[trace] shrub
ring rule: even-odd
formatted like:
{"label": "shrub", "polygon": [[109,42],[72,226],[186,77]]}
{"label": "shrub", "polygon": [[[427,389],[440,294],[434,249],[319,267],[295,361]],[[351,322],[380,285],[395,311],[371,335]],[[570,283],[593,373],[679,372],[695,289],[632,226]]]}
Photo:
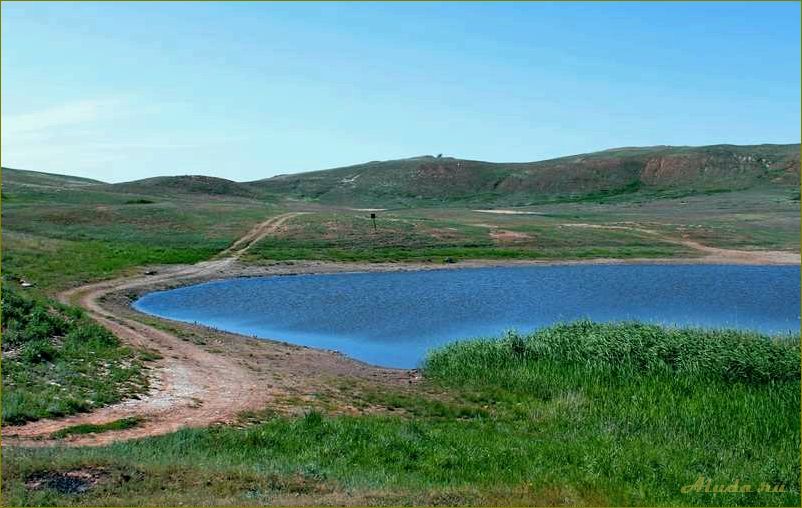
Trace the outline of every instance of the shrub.
{"label": "shrub", "polygon": [[44,339],[36,339],[26,343],[22,349],[21,354],[21,359],[25,362],[34,364],[53,361],[57,357],[58,353],[52,343]]}
{"label": "shrub", "polygon": [[119,340],[112,334],[105,329],[96,324],[84,320],[80,325],[71,330],[65,338],[65,347],[70,348],[76,347],[98,349],[113,347],[119,345]]}

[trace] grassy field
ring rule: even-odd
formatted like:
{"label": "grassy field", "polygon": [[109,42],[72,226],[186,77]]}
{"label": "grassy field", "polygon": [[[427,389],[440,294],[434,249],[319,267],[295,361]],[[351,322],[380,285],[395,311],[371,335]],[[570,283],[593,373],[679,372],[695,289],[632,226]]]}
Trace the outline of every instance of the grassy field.
{"label": "grassy field", "polygon": [[582,222],[637,224],[664,232],[666,236],[677,238],[687,235],[691,239],[713,247],[751,250],[758,249],[799,251],[799,202],[797,193],[779,189],[769,190],[751,190],[650,200],[642,198],[630,201],[604,204],[581,203],[554,205],[539,207],[541,211]]}
{"label": "grassy field", "polygon": [[369,215],[364,212],[346,211],[329,212],[298,216],[279,234],[267,238],[253,249],[253,258],[288,260],[293,259],[324,259],[334,261],[441,261],[448,257],[455,259],[565,259],[604,257],[626,258],[639,257],[669,257],[687,251],[648,235],[634,231],[567,228],[553,218],[530,216],[506,227],[501,226],[498,217],[467,211],[444,217],[434,210],[380,212],[375,231]]}
{"label": "grassy field", "polygon": [[[3,470],[6,504],[19,505],[215,504],[308,503],[391,504],[470,504],[699,505],[799,505],[799,338],[774,339],[747,333],[664,328],[641,324],[602,325],[585,322],[548,328],[525,337],[510,333],[500,339],[459,342],[431,354],[425,366],[428,382],[452,395],[445,401],[426,396],[427,389],[412,393],[375,393],[369,401],[395,407],[397,414],[337,418],[313,411],[300,418],[270,417],[243,428],[224,427],[181,431],[167,436],[91,449],[11,449],[4,452]],[[700,476],[717,484],[752,485],[752,492],[730,493],[681,492],[684,486],[693,485]],[[95,479],[84,493],[60,493],[58,480],[78,473]],[[757,492],[763,482],[784,488],[784,492]],[[25,488],[39,478],[53,479],[43,487]]]}
{"label": "grassy field", "polygon": [[151,194],[124,192],[109,186],[66,185],[60,180],[51,186],[52,178],[32,177],[13,173],[5,176],[3,184],[3,269],[7,276],[23,277],[50,292],[84,282],[112,277],[145,265],[195,262],[206,259],[223,250],[255,224],[277,213],[275,205],[254,199],[201,195],[185,193],[160,194],[151,188]]}
{"label": "grassy field", "polygon": [[[687,237],[711,246],[739,249],[799,250],[799,203],[780,193],[737,192],[710,196],[642,202],[610,203],[568,203],[526,208],[532,215],[500,215],[457,209],[416,209],[379,211],[375,231],[368,212],[343,209],[313,209],[313,213],[297,216],[278,232],[256,245],[250,252],[251,261],[315,259],[337,261],[424,261],[441,262],[445,259],[561,259],[694,257],[699,253],[667,240]],[[3,203],[3,254],[5,274],[30,279],[49,291],[61,289],[78,283],[111,277],[143,265],[196,262],[213,256],[256,223],[298,205],[265,203],[253,200],[233,201],[207,201],[183,197],[157,198],[154,203],[125,205],[130,196],[121,196],[115,204],[100,205],[96,200],[80,203],[59,203],[55,198],[34,203]],[[618,229],[599,229],[582,225],[601,226]],[[657,234],[644,233],[638,229],[655,230]]]}
{"label": "grassy field", "polygon": [[85,316],[81,309],[61,305],[55,302],[37,299],[22,294],[7,283],[2,286],[2,423],[7,424],[18,424],[26,421],[72,414],[107,405],[148,390],[144,371],[147,355],[122,346],[117,338]]}
{"label": "grassy field", "polygon": [[763,187],[742,191],[687,193],[671,190],[599,195],[588,199],[564,198],[517,210],[535,214],[511,215],[480,213],[455,202],[430,208],[404,208],[377,212],[377,227],[374,231],[369,212],[259,195],[249,187],[217,179],[187,179],[146,181],[134,184],[103,185],[71,177],[5,170],[3,181],[3,265],[5,275],[24,278],[51,292],[84,282],[112,277],[145,265],[195,262],[212,257],[257,223],[285,211],[302,210],[314,212],[294,218],[276,234],[265,239],[251,251],[251,261],[306,259],[341,261],[433,261],[472,259],[561,259],[686,257],[699,254],[669,240],[687,237],[707,245],[739,249],[799,250],[799,194],[784,187]]}
{"label": "grassy field", "polygon": [[325,210],[295,217],[281,231],[258,244],[251,252],[251,260],[323,259],[334,261],[424,261],[441,262],[445,259],[559,259],[695,257],[700,253],[676,243],[684,237],[710,246],[737,249],[799,250],[799,203],[786,193],[733,192],[706,196],[610,203],[563,203],[516,209],[519,214],[495,214],[466,209],[446,208],[399,209],[378,211],[375,229],[369,212],[343,209]]}

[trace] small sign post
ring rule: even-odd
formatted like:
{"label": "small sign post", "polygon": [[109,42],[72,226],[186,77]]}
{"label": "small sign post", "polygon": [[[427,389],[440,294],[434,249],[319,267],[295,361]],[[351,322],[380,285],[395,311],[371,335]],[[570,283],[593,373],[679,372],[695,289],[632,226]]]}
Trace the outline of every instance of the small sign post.
{"label": "small sign post", "polygon": [[374,231],[377,231],[376,220],[376,214],[371,212],[370,217],[372,220],[374,228]]}

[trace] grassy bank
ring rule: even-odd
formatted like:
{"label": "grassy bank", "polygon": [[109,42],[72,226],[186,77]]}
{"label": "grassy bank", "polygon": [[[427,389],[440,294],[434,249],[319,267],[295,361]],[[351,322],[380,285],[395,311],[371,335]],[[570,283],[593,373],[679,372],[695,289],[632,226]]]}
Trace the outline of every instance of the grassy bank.
{"label": "grassy bank", "polygon": [[3,283],[2,291],[2,424],[18,424],[27,421],[73,414],[113,403],[148,389],[143,366],[147,356],[122,346],[116,337],[90,320],[80,309],[23,294],[8,283]]}
{"label": "grassy bank", "polygon": [[[328,416],[314,411],[301,418],[269,417],[245,428],[224,427],[181,431],[171,435],[91,449],[5,450],[3,469],[5,504],[253,504],[276,503],[423,504],[748,505],[799,505],[799,338],[777,339],[749,333],[662,328],[637,324],[606,325],[579,323],[548,328],[525,337],[512,333],[498,339],[460,342],[432,353],[426,363],[424,385],[404,392],[372,394],[370,403],[396,410],[370,416]],[[98,478],[84,494],[59,493],[56,483],[33,488],[31,479],[64,477],[78,471]],[[755,490],[745,493],[682,492],[682,487],[696,482],[701,475],[715,484],[750,484]],[[785,488],[779,493],[756,492],[762,482]]]}

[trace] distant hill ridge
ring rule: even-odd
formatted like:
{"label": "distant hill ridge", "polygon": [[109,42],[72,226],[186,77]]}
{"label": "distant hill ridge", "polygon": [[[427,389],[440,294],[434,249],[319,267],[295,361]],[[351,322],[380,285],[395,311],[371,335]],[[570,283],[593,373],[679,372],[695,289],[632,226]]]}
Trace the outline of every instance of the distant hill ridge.
{"label": "distant hill ridge", "polygon": [[214,195],[225,195],[258,198],[258,191],[245,184],[222,178],[199,175],[187,175],[185,176],[171,176],[155,177],[116,184],[105,184],[112,190],[136,193],[148,193],[158,189],[158,194],[180,193]]}
{"label": "distant hill ridge", "polygon": [[672,190],[694,192],[736,190],[760,186],[779,186],[798,187],[800,171],[800,144],[743,146],[719,145],[700,147],[672,147],[668,146],[619,148],[530,163],[497,163],[441,157],[425,156],[399,160],[374,162],[320,171],[277,176],[249,184],[269,192],[336,204],[353,203],[379,205],[433,201],[438,202],[499,202],[519,204],[555,197],[594,197],[654,190]]}
{"label": "distant hill ridge", "polygon": [[3,177],[10,176],[14,183],[20,185],[43,186],[58,186],[63,187],[78,186],[82,186],[105,183],[97,180],[81,177],[43,172],[2,167]]}
{"label": "distant hill ridge", "polygon": [[[764,144],[760,145],[716,145],[700,147],[659,146],[617,148],[535,162],[513,163],[496,163],[447,157],[423,156],[387,161],[375,161],[344,167],[278,176],[251,182],[236,182],[221,178],[202,176],[157,177],[117,184],[105,184],[91,180],[3,168],[4,176],[15,182],[42,185],[97,185],[109,190],[131,193],[229,195],[252,198],[285,197],[345,205],[411,206],[432,203],[486,203],[520,204],[557,199],[594,199],[626,194],[646,194],[657,191],[673,191],[691,193],[730,191],[760,187],[798,187],[800,180],[800,144]],[[38,180],[30,175],[43,175]]]}

